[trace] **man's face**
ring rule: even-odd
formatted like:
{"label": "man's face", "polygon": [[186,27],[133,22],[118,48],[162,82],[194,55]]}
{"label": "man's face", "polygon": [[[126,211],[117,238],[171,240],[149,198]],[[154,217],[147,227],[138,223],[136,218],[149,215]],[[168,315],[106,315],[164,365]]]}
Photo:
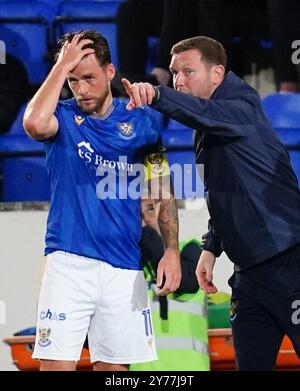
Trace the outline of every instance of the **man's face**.
{"label": "man's face", "polygon": [[91,54],[83,58],[79,64],[68,76],[68,84],[76,100],[77,104],[82,111],[87,114],[96,113],[100,113],[102,107],[108,96],[111,95],[109,84],[115,73],[114,66],[111,64],[101,67],[95,55]]}
{"label": "man's face", "polygon": [[216,82],[217,82],[215,70],[215,66],[209,65],[201,59],[201,55],[197,49],[191,49],[174,55],[173,54],[170,65],[170,70],[173,75],[173,84],[175,90],[197,97],[205,99],[209,99],[217,86]]}

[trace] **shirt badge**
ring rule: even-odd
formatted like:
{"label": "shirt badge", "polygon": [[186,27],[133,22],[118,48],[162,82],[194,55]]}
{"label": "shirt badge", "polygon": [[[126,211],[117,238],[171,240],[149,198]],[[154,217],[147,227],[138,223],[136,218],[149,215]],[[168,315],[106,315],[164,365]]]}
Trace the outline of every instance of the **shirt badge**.
{"label": "shirt badge", "polygon": [[134,126],[132,123],[126,122],[121,123],[117,122],[116,125],[120,132],[120,135],[126,138],[130,138],[134,136],[135,133],[133,132],[134,128]]}
{"label": "shirt badge", "polygon": [[83,117],[79,115],[75,115],[75,123],[76,121],[77,125],[81,125],[81,123],[86,119],[84,118]]}

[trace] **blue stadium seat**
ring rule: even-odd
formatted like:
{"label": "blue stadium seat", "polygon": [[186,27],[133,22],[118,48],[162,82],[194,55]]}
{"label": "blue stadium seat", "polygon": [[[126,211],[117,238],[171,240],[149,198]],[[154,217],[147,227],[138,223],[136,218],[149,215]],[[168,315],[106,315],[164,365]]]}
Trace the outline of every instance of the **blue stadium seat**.
{"label": "blue stadium seat", "polygon": [[[35,2],[39,1],[47,4],[52,8],[55,10],[56,10],[59,4],[62,0],[32,0]],[[14,2],[20,2],[24,3],[24,0],[14,0]],[[4,1],[8,1],[6,0],[0,0],[0,3]],[[103,0],[99,0],[101,1]]]}
{"label": "blue stadium seat", "polygon": [[43,144],[32,139],[27,135],[23,127],[23,118],[24,112],[26,108],[26,104],[24,104],[19,111],[19,112],[9,131],[6,133],[0,136],[0,155],[21,155],[23,152],[23,155],[42,155],[44,152]]}
{"label": "blue stadium seat", "polygon": [[49,182],[45,167],[45,157],[36,156],[34,157],[10,157],[3,159],[2,164],[3,179],[2,188],[2,202],[44,201],[50,200]]}
{"label": "blue stadium seat", "polygon": [[9,131],[6,135],[20,135],[27,136],[25,131],[23,127],[23,118],[24,114],[27,104],[24,104],[19,111],[19,112]]}
{"label": "blue stadium seat", "polygon": [[263,107],[268,118],[282,143],[285,145],[289,153],[292,165],[296,173],[299,185],[300,183],[300,94],[294,93],[281,94],[277,93],[278,94],[273,94],[266,97],[262,100]]}
{"label": "blue stadium seat", "polygon": [[168,160],[171,170],[174,188],[175,198],[180,199],[191,199],[204,197],[204,186],[195,162],[195,155],[193,147],[193,130],[173,120],[170,120],[166,129],[162,131],[162,135],[163,143],[166,147]]}
{"label": "blue stadium seat", "polygon": [[58,15],[56,19],[56,37],[58,38],[67,32],[88,29],[92,29],[97,31],[104,35],[107,39],[111,49],[112,61],[116,66],[118,65],[117,48],[117,33],[115,21],[120,1],[76,1],[76,7],[73,0],[68,1],[63,1],[58,8]]}
{"label": "blue stadium seat", "polygon": [[6,51],[21,60],[24,64],[28,74],[30,83],[33,84],[38,84],[42,82],[46,76],[49,70],[49,65],[47,61],[47,57],[49,49],[49,43],[50,26],[55,18],[55,14],[54,9],[50,5],[40,1],[31,1],[0,1],[0,39],[5,42],[6,47]]}
{"label": "blue stadium seat", "polygon": [[167,157],[171,171],[174,189],[174,194],[176,199],[187,199],[204,198],[204,188],[202,180],[200,177],[199,172],[195,163],[195,155],[193,150],[175,150],[167,149]]}
{"label": "blue stadium seat", "polygon": [[154,36],[148,38],[148,50],[146,68],[146,72],[147,74],[151,73],[151,70],[156,66],[157,54],[158,47],[159,43],[159,37],[154,37]]}
{"label": "blue stadium seat", "polygon": [[175,146],[188,146],[192,147],[193,145],[193,129],[186,126],[172,119],[169,119],[168,122],[167,126],[164,132],[165,142],[170,145]]}
{"label": "blue stadium seat", "polygon": [[32,139],[26,134],[22,124],[22,120],[26,105],[24,105],[21,109],[9,132],[0,136],[0,151],[2,174],[2,188],[1,201],[6,202],[31,201],[39,201],[50,200],[49,188],[48,175],[45,168],[45,161],[43,144]]}

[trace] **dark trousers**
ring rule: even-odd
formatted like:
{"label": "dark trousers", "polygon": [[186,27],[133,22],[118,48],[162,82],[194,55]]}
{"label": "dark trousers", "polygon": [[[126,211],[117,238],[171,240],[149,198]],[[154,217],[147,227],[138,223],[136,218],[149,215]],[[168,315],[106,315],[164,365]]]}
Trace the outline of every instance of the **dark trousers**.
{"label": "dark trousers", "polygon": [[300,245],[296,246],[261,264],[246,271],[240,272],[235,272],[228,282],[232,289],[231,320],[233,338],[238,370],[273,370],[282,340],[285,334],[291,339],[298,357],[300,357]]}

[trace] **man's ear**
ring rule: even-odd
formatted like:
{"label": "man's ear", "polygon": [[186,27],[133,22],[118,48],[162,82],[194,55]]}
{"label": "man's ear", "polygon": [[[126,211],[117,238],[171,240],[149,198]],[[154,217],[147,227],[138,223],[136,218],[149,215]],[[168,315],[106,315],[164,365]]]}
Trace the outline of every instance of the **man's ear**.
{"label": "man's ear", "polygon": [[217,86],[223,81],[225,73],[225,69],[223,65],[214,65],[211,70],[212,74],[212,80],[214,85]]}
{"label": "man's ear", "polygon": [[115,74],[115,68],[113,64],[111,63],[107,65],[106,70],[107,77],[108,81],[110,81],[114,78]]}

